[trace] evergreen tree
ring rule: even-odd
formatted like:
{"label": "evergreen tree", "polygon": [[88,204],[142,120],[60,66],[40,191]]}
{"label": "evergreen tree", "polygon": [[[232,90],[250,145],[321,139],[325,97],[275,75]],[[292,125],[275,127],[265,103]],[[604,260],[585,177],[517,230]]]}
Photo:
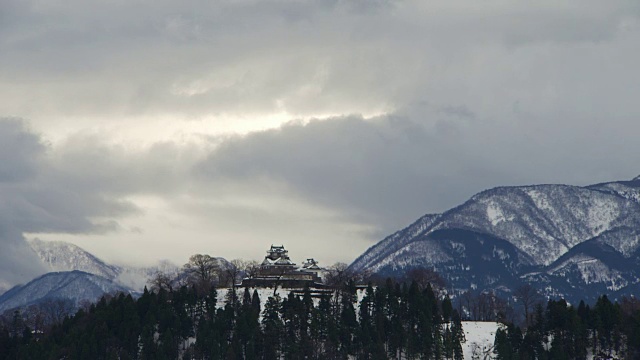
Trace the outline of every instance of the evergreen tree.
{"label": "evergreen tree", "polygon": [[339,330],[339,336],[340,352],[344,355],[355,355],[357,349],[356,348],[355,338],[358,327],[358,324],[354,305],[352,301],[355,298],[351,296],[343,296],[341,306],[342,310],[338,324]]}
{"label": "evergreen tree", "polygon": [[464,331],[462,325],[461,318],[457,310],[452,310],[452,324],[451,331],[453,342],[452,341],[453,349],[453,356],[454,360],[463,360],[463,353],[462,344],[466,342]]}
{"label": "evergreen tree", "polygon": [[514,352],[509,341],[507,334],[507,329],[499,327],[496,332],[495,337],[494,343],[494,347],[493,351],[496,356],[496,359],[501,360],[510,360],[514,358]]}
{"label": "evergreen tree", "polygon": [[264,359],[275,359],[279,358],[281,351],[280,343],[284,325],[280,316],[281,301],[279,295],[277,294],[274,296],[269,297],[265,305],[262,322],[263,328],[263,342],[262,346]]}

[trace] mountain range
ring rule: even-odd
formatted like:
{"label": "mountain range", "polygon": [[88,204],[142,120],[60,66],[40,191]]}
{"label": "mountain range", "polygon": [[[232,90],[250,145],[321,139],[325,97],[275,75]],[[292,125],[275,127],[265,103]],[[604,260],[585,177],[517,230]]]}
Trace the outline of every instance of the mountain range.
{"label": "mountain range", "polygon": [[[440,214],[426,214],[406,228],[392,234],[367,250],[349,266],[353,270],[377,273],[383,276],[403,274],[415,267],[433,268],[446,280],[448,289],[454,294],[471,289],[478,291],[492,290],[507,294],[523,284],[531,284],[547,296],[563,297],[569,300],[590,300],[604,293],[614,296],[633,294],[640,290],[640,176],[632,180],[603,183],[588,186],[542,185],[499,187],[478,193],[462,204]],[[139,268],[109,264],[72,243],[35,240],[28,241],[30,246],[50,272],[26,284],[14,287],[0,295],[0,311],[58,297],[70,299],[76,304],[83,300],[95,299],[105,292],[140,292],[152,275],[161,272],[174,276],[180,271],[177,266],[165,261],[153,267]]]}
{"label": "mountain range", "polygon": [[614,295],[632,294],[640,288],[640,176],[632,180],[603,183],[588,186],[546,185],[499,187],[478,193],[462,204],[443,213],[425,215],[407,227],[389,236],[367,250],[350,265],[351,269],[358,271],[366,270],[384,275],[403,273],[413,267],[433,268],[442,275],[454,292],[468,289],[510,291],[523,284],[530,283],[547,295],[576,299],[608,293]]}

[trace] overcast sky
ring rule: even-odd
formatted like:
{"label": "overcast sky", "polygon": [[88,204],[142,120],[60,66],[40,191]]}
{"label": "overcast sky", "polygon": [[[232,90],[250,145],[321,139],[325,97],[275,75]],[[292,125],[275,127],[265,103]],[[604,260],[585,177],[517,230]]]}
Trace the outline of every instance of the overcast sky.
{"label": "overcast sky", "polygon": [[348,262],[386,235],[411,223],[423,214],[441,212],[492,186],[540,183],[586,184],[634,177],[640,174],[640,70],[640,3],[636,0],[499,1],[325,0],[210,0],[154,1],[1,0],[0,9],[0,273],[8,283],[41,271],[28,265],[23,238],[72,241],[109,261],[133,264],[169,259],[181,265],[194,252],[233,258],[260,259],[270,244],[285,244],[295,262],[314,256],[326,265],[339,261]]}

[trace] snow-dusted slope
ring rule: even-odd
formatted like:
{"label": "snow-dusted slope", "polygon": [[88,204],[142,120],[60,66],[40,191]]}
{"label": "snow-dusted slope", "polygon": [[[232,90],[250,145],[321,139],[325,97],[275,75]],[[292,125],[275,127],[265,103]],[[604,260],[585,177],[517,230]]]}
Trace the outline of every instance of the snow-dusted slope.
{"label": "snow-dusted slope", "polygon": [[10,289],[11,286],[10,285],[8,282],[2,281],[0,279],[0,295],[1,295],[6,292],[6,291]]}
{"label": "snow-dusted slope", "polygon": [[431,229],[432,225],[442,216],[439,214],[426,214],[408,227],[393,234],[384,239],[370,248],[354,262],[351,266],[357,270],[366,269],[377,271],[380,267],[380,263],[391,256],[395,253],[402,250],[411,242],[427,231]]}
{"label": "snow-dusted slope", "polygon": [[29,244],[34,251],[51,272],[68,271],[77,270],[101,276],[105,278],[113,280],[118,276],[121,270],[119,267],[107,264],[93,255],[78,246],[68,243],[56,241],[44,241],[37,239],[29,240]]}
{"label": "snow-dusted slope", "polygon": [[498,188],[480,193],[463,205],[445,214],[432,229],[461,228],[484,232],[507,240],[532,258],[537,265],[548,265],[574,246],[610,230],[625,226],[640,229],[640,203],[617,195],[588,188],[560,185],[541,185],[538,186]]}
{"label": "snow-dusted slope", "polygon": [[[427,215],[408,227],[388,237],[369,249],[350,266],[355,270],[368,270],[381,273],[400,272],[415,266],[435,267],[455,286],[515,286],[514,281],[522,277],[535,281],[546,281],[545,286],[551,283],[554,289],[562,288],[565,293],[578,286],[599,284],[613,292],[638,282],[635,268],[620,269],[620,265],[607,258],[587,259],[571,252],[576,246],[589,241],[608,247],[622,258],[632,262],[639,258],[640,238],[640,178],[629,181],[614,182],[584,187],[561,185],[545,185],[496,188],[479,193],[463,204],[440,215]],[[553,264],[566,254],[577,257],[573,259],[563,258],[564,264]],[[570,277],[569,284],[558,285]],[[540,273],[545,276],[529,276]]]}
{"label": "snow-dusted slope", "polygon": [[33,280],[25,285],[19,286],[12,289],[0,296],[0,312],[17,307],[26,306],[44,301],[48,299],[69,299],[77,306],[82,300],[94,301],[101,297],[104,293],[126,292],[130,292],[130,290],[116,284],[110,280],[100,276],[78,271],[73,271],[69,272],[55,272],[46,274]]}

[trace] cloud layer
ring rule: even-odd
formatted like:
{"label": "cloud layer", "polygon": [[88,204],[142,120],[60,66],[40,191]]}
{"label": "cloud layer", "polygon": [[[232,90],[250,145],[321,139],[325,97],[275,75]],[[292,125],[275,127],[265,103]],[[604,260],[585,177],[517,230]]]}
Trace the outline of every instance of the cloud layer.
{"label": "cloud layer", "polygon": [[581,1],[521,3],[505,1],[469,2],[428,1],[279,1],[190,1],[78,2],[3,1],[0,49],[4,55],[0,61],[0,113],[28,118],[48,133],[67,133],[85,127],[114,126],[122,133],[144,125],[148,131],[160,119],[171,119],[175,122],[202,122],[203,131],[221,131],[273,125],[265,120],[266,115],[287,114],[292,117],[359,114],[369,115],[405,109],[427,102],[442,109],[465,107],[478,116],[513,119],[512,110],[557,112],[558,103],[573,99],[582,107],[591,105],[592,96],[630,106],[632,87],[637,90],[637,50],[639,5],[634,1]]}
{"label": "cloud layer", "polygon": [[[491,186],[558,182],[582,185],[601,181],[630,178],[640,174],[637,95],[640,91],[640,5],[635,1],[542,1],[527,3],[494,0],[481,2],[361,0],[159,1],[105,2],[8,0],[0,3],[0,138],[0,225],[3,247],[20,250],[22,234],[73,241],[110,259],[134,262],[168,257],[180,262],[196,251],[224,256],[258,258],[269,243],[284,243],[302,256],[315,256],[327,261],[349,261],[375,241],[426,213],[442,211]],[[0,270],[6,275],[19,265],[11,264]]]}

